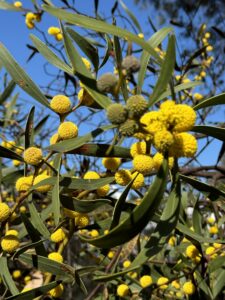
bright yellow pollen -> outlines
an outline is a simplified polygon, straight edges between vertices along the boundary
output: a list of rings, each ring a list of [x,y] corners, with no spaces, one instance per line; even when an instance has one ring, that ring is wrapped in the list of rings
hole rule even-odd
[[[153,156],[154,167],[157,171],[159,169],[162,164],[164,158],[162,154],[158,152]],[[174,159],[173,157],[169,157],[168,162],[170,170],[171,168],[172,170],[172,168],[174,164]]]
[[[186,252],[186,256],[193,259],[197,257],[199,254],[199,252],[197,248],[193,245],[189,245],[186,249],[185,254]]]
[[[144,178],[143,174],[139,173],[138,175],[138,172],[134,172],[132,175],[132,179],[135,178],[134,183],[133,181],[132,188],[134,189],[138,189],[144,186]]]
[[[13,5],[17,8],[21,8],[22,6],[22,2],[18,1],[15,1]]]
[[[27,164],[34,165],[34,166],[39,164],[42,160],[43,158],[42,154],[42,150],[36,147],[31,147],[27,148],[24,152],[24,160]]]
[[[195,154],[197,150],[198,146],[196,138],[192,135],[188,133],[184,132],[173,135],[175,136],[174,137],[174,142],[172,146],[171,146],[169,150],[169,154],[170,156],[179,157],[193,157]]]
[[[133,160],[133,165],[135,170],[143,174],[143,175],[147,175],[147,174],[151,173],[151,172],[154,168],[154,164],[153,160],[150,156],[146,155],[136,155]]]
[[[19,232],[17,230],[13,229],[6,231],[5,236],[12,235],[16,236],[17,238],[19,234]]]
[[[184,293],[184,294],[189,295],[190,295],[194,294],[195,290],[195,286],[194,285],[191,281],[187,281],[183,286],[182,289]]]
[[[60,28],[52,26],[48,28],[48,34],[51,35],[56,35],[60,33]]]
[[[152,277],[148,275],[145,275],[141,277],[139,281],[142,288],[145,288],[149,286],[153,283]]]
[[[15,279],[19,279],[22,275],[21,271],[19,270],[14,270],[12,274],[12,277]]]
[[[53,234],[52,232],[50,239],[51,237],[51,241],[57,243],[61,242],[65,239],[66,235],[62,228],[57,229]]]
[[[156,132],[154,136],[154,140],[153,140],[155,148],[160,152],[165,153],[173,143],[174,142],[174,138],[172,134],[168,131],[166,130],[163,130]]]
[[[53,253],[49,253],[48,256],[49,259],[62,263],[63,263],[63,258],[61,254],[57,252],[51,252]]]
[[[4,203],[0,203],[0,222],[2,222],[6,220],[9,216],[11,212],[11,211],[8,205]]]
[[[120,165],[121,164],[121,160],[120,158],[112,157],[107,157],[102,159],[102,163],[107,170],[116,171]]]
[[[64,288],[62,284],[59,284],[58,286],[50,290],[49,293],[52,297],[57,298],[61,297],[62,293],[63,295]]]
[[[49,191],[50,189],[51,191],[52,186],[48,184],[43,184],[45,185],[42,185],[36,188],[36,189],[38,192],[42,192],[44,193]],[[35,177],[33,184],[35,185],[46,179],[50,178],[50,176],[44,174],[40,174],[42,175],[37,175],[39,176]]]
[[[86,179],[100,179],[100,177],[98,173],[94,171],[89,171],[85,173],[83,178]]]
[[[89,220],[90,222],[88,215],[86,214],[80,214],[76,217],[75,218],[75,225],[79,227],[85,227],[89,225]]]
[[[159,279],[158,277],[157,284],[160,288],[161,289],[167,289],[168,285],[166,283],[169,281],[168,278],[164,277],[160,277]]]
[[[52,145],[56,144],[59,139],[59,136],[57,132],[56,134],[52,135],[50,139],[50,145]]]
[[[131,264],[131,261],[127,260],[123,262],[123,266],[124,268],[128,268]]]
[[[1,244],[2,250],[8,253],[13,253],[18,248],[20,244],[19,240],[16,236],[12,235],[8,235],[2,238],[4,239],[1,240]]]
[[[137,156],[135,155],[146,154],[147,146],[146,147],[146,142],[142,141],[143,142],[137,142],[133,144],[132,145],[130,149],[130,153],[132,157],[133,157]]]
[[[63,114],[67,113],[71,111],[71,102],[69,98],[63,95],[57,95],[53,97],[50,103],[50,108],[51,106],[52,110],[59,114]]]
[[[118,296],[123,298],[124,297],[128,296],[129,292],[130,291],[128,286],[125,284],[120,284],[117,288],[117,294]]]
[[[18,192],[24,192],[29,190],[29,189],[32,185],[32,178],[34,177],[30,176],[26,176],[28,177],[22,177],[17,180],[16,183],[15,187]]]
[[[100,187],[95,191],[97,191],[97,195],[101,197],[105,197],[108,193],[110,189],[110,185],[108,184],[106,185],[105,185],[101,187]]]
[[[77,126],[73,123],[69,121],[68,122],[64,122],[60,125],[58,129],[58,133],[59,137],[63,140],[69,139],[77,137],[78,133],[78,130]]]
[[[90,233],[91,237],[98,237],[99,236],[99,232],[97,230],[93,229],[93,231],[92,229]]]
[[[125,186],[126,185],[131,181],[132,177],[132,176],[130,171],[125,169],[122,169],[120,170],[115,173],[115,179],[116,183],[122,186]]]

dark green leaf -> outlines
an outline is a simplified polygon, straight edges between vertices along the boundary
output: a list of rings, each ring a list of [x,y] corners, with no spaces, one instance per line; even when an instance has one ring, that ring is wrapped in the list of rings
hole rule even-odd
[[[3,280],[4,284],[10,291],[12,295],[15,295],[19,293],[19,292],[13,280],[9,271],[7,262],[7,258],[3,256],[1,256],[0,259],[0,271],[1,279]]]
[[[207,107],[212,106],[225,104],[225,93],[223,93],[218,95],[217,95],[201,101],[201,102],[194,106],[195,111],[196,110]]]
[[[204,134],[208,136],[209,136],[213,137],[222,141],[225,141],[225,129],[211,126],[194,126],[192,130],[191,131]]]
[[[53,167],[54,165],[54,167],[57,171],[56,179],[55,184],[52,191],[52,195],[53,211],[54,221],[56,226],[58,225],[60,217],[60,200],[59,195],[60,191],[59,190],[59,182],[60,176],[59,178],[61,163],[61,158],[62,154],[60,152],[54,159]]]
[[[23,158],[19,155],[11,150],[6,148],[2,146],[0,146],[0,157],[8,158],[11,159],[18,160],[22,162],[24,162]]]
[[[6,101],[8,99],[15,88],[16,84],[15,84],[14,80],[11,80],[4,90],[2,94],[0,96],[0,104],[3,104],[5,100]]]
[[[33,145],[33,133],[34,121],[34,117],[35,107],[33,106],[30,111],[28,115],[27,121],[25,129],[25,149],[26,149]]]

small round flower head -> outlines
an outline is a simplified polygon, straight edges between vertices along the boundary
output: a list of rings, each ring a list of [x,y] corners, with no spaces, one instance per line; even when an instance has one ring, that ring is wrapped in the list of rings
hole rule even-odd
[[[192,135],[188,133],[184,132],[173,135],[175,136],[174,137],[174,142],[172,146],[171,146],[169,150],[169,154],[170,156],[179,157],[194,157],[195,154],[197,150],[198,146],[196,138]]]
[[[152,111],[146,113],[140,118],[140,122],[143,126],[144,130],[153,135],[156,132],[166,129],[166,125],[161,112],[159,111]]]
[[[126,268],[127,268],[131,265],[131,261],[129,260],[125,260],[123,263],[123,267]]]
[[[176,289],[180,289],[180,284],[178,280],[173,280],[171,284],[171,286],[175,288]]]
[[[125,57],[122,61],[122,68],[125,69],[128,74],[134,73],[138,71],[139,71],[140,67],[140,62],[136,57],[132,55],[129,55]]]
[[[57,298],[61,297],[63,293],[64,289],[63,285],[61,284],[58,285],[58,286],[50,290],[49,293],[52,297]]]
[[[3,237],[1,241],[1,244],[2,250],[6,252],[11,254],[12,253],[19,248],[20,243],[18,238],[16,236],[12,235],[8,235],[4,237]]]
[[[222,244],[218,243],[213,243],[213,247],[217,249],[220,249],[222,246]]]
[[[167,100],[163,102],[160,106],[160,110],[164,112],[165,112],[169,110],[174,108],[176,104],[175,105],[175,101],[171,100]]]
[[[57,33],[55,37],[57,41],[61,41],[63,38],[63,37],[62,33],[58,33],[58,35]]]
[[[59,137],[58,133],[55,133],[55,134],[51,136],[50,141],[50,145],[52,145],[56,144],[59,139]]]
[[[111,259],[115,256],[115,252],[113,251],[109,251],[107,255],[107,257]]]
[[[21,161],[17,160],[14,160],[12,161],[14,166],[17,167],[21,164]]]
[[[17,8],[21,8],[22,6],[22,2],[18,1],[15,1],[13,5]]]
[[[141,95],[133,95],[127,100],[126,105],[129,112],[129,116],[134,117],[140,117],[148,108],[148,104],[144,97]]]
[[[26,20],[32,22],[30,21],[34,21],[36,18],[34,13],[32,12],[28,12],[26,15]]]
[[[22,177],[17,180],[16,183],[15,187],[18,192],[24,192],[29,190],[32,185],[32,176],[28,176],[26,177]]]
[[[213,235],[218,233],[218,229],[217,225],[213,225],[215,226],[211,226],[209,229],[209,233]]]
[[[61,28],[52,26],[48,28],[48,34],[51,35],[58,35],[56,34],[60,33],[60,29]]]
[[[137,142],[133,144],[132,145],[130,149],[130,153],[133,158],[137,155],[144,154],[146,154],[147,147],[146,146],[146,142],[144,141],[140,142]]]
[[[22,274],[20,270],[14,270],[12,274],[13,279],[17,280],[18,279],[22,276]]]
[[[49,191],[50,189],[51,191],[52,186],[48,184],[44,184],[46,185],[42,185],[36,188],[35,187],[36,191],[44,193]],[[50,176],[43,174],[36,176],[33,183],[35,185],[44,180],[50,178]]]
[[[88,215],[86,214],[79,214],[79,216],[75,217],[75,225],[82,228],[83,227],[84,227],[88,226],[90,221]]]
[[[56,261],[60,263],[63,263],[63,258],[61,254],[57,252],[52,252],[48,254],[48,258],[52,260]]]
[[[57,95],[53,97],[50,103],[50,108],[51,106],[52,110],[59,114],[63,114],[67,113],[71,111],[71,102],[69,98],[63,95]]]
[[[169,238],[168,243],[170,246],[174,247],[176,243],[176,238],[177,237],[173,236]]]
[[[107,113],[107,117],[109,121],[113,124],[119,125],[120,124],[125,122],[127,118],[127,112],[128,114],[126,107],[121,104],[117,103],[112,103],[114,104],[109,105],[106,112]]]
[[[193,108],[185,104],[179,104],[174,106],[174,112],[171,118],[170,122],[173,131],[178,132],[188,131],[192,129],[195,123],[196,119],[196,113]]]
[[[123,298],[129,295],[130,291],[129,287],[127,286],[129,285],[124,284],[120,284],[119,286],[118,284],[117,291],[117,295],[122,298]]]
[[[138,125],[135,120],[130,119],[126,120],[123,124],[121,124],[119,128],[119,132],[124,136],[129,136],[127,137],[134,135],[138,130]]]
[[[90,94],[83,88],[81,88],[80,91],[79,91],[77,96],[80,103],[82,103],[82,105],[87,106],[91,106],[94,102],[94,100]]]
[[[186,249],[185,254],[186,252],[186,256],[192,259],[195,259],[199,254],[199,252],[197,248],[193,245],[189,245]]]
[[[160,277],[159,279],[158,277],[157,284],[159,287],[159,288],[165,290],[163,289],[167,289],[168,285],[166,283],[169,281],[167,277]]]
[[[150,156],[146,155],[136,155],[133,160],[133,163],[134,169],[142,174],[146,175],[150,173],[154,168],[154,164],[153,160]]]
[[[78,133],[78,129],[76,125],[72,122],[68,121],[69,122],[64,122],[60,125],[58,129],[58,133],[59,137],[63,140],[69,139],[77,137]]]
[[[66,235],[62,228],[57,229],[55,232],[52,233],[50,237],[52,242],[59,243],[63,241],[66,237]]]
[[[160,152],[165,153],[173,143],[174,141],[173,135],[168,131],[166,130],[163,130],[156,132],[154,136],[153,142],[156,149]]]
[[[43,158],[42,154],[42,150],[40,148],[34,147],[31,147],[27,148],[24,152],[24,161],[28,164],[36,166],[37,165],[41,163],[39,162],[41,162]]]
[[[8,205],[4,203],[0,203],[0,222],[2,222],[6,220],[9,216],[11,212],[11,211]]]
[[[205,251],[205,254],[211,257],[211,258],[215,258],[217,255],[217,253],[215,253],[216,249],[212,246],[208,247],[207,247]]]
[[[138,172],[134,172],[132,175],[132,179],[135,178],[134,183],[133,181],[132,188],[134,189],[138,189],[142,187],[143,187],[144,183],[144,178],[143,174],[139,173],[138,175]]]
[[[159,169],[162,164],[164,158],[162,154],[158,152],[153,156],[154,166],[154,167],[157,171]],[[171,170],[174,164],[174,159],[173,157],[169,157],[168,160],[169,167]]]
[[[183,292],[185,293],[183,294],[190,295],[191,295],[195,293],[195,288],[194,284],[190,281],[186,281],[188,282],[185,282],[182,288]]]
[[[125,186],[126,185],[131,181],[132,177],[132,176],[130,171],[125,169],[122,169],[120,170],[115,173],[115,179],[116,183],[122,186]]]
[[[195,93],[193,96],[193,98],[197,101],[199,101],[203,99],[203,95],[199,93]]]
[[[117,170],[121,163],[121,159],[120,158],[112,157],[106,157],[102,159],[102,163],[107,170],[109,170],[113,171]]]
[[[17,238],[19,234],[19,232],[17,230],[13,229],[6,231],[5,236],[12,235],[16,236]]]
[[[139,280],[140,284],[142,288],[145,288],[149,286],[153,283],[152,277],[148,275],[146,275],[142,276]]]
[[[90,233],[91,237],[93,237],[94,238],[99,236],[99,232],[95,229],[93,229],[93,231],[92,229]]]
[[[97,87],[100,92],[104,93],[108,93],[113,92],[117,84],[118,80],[116,76],[114,74],[110,73],[104,73],[97,81]]]
[[[94,171],[89,171],[85,173],[83,179],[100,179],[100,177],[98,173]]]
[[[108,184],[106,185],[105,185],[101,187],[99,187],[96,191],[98,196],[101,197],[105,197],[108,193],[110,189],[110,185]]]
[[[91,64],[89,60],[83,57],[82,56],[82,60],[85,66],[88,70],[91,70]]]

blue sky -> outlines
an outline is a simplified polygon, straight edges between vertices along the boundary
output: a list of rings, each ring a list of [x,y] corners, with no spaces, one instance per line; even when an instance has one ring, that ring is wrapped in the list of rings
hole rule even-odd
[[[0,38],[1,42],[5,45],[15,58],[37,84],[44,85],[48,77],[44,74],[42,66],[45,61],[40,55],[36,55],[27,65],[26,60],[31,52],[27,49],[26,44],[32,44],[29,38],[29,34],[32,33],[40,37],[39,33],[35,30],[29,30],[25,25],[24,18],[21,13],[0,10],[0,27],[1,25]],[[147,16],[150,15],[155,25],[158,21],[156,12],[153,11],[140,9],[135,6],[133,0],[123,0],[129,8],[135,15],[139,21],[145,33],[145,38],[148,39],[153,32],[147,20]],[[94,0],[78,0],[75,1],[77,9],[83,13],[92,16],[94,15]],[[215,149],[218,150],[221,144],[219,141],[214,141],[206,153],[201,156],[201,161],[208,161],[210,155],[210,162],[207,164],[211,164],[215,162],[217,158],[215,154]],[[110,11],[113,6],[114,2],[113,0],[99,0],[99,13],[105,17],[110,17]],[[49,15],[44,14],[40,25],[37,25],[43,30],[47,32],[48,26],[57,26],[57,20]],[[26,101],[26,109],[32,106],[33,102],[29,95],[21,92],[21,99]],[[224,120],[224,110],[219,109],[216,115],[214,115],[213,120]],[[28,8],[32,8],[32,2],[29,0],[24,0],[23,3],[24,7]],[[175,28],[178,40],[179,42],[179,31]],[[61,1],[55,1],[51,1],[56,5]],[[54,37],[49,38],[54,42]],[[122,22],[117,25],[123,26]],[[108,22],[112,22],[110,18]],[[9,3],[14,1],[8,1]],[[83,132],[82,128],[80,132]]]

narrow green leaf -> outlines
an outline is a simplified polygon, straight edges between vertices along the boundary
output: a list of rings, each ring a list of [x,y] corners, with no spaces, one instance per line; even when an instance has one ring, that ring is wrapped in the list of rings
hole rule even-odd
[[[78,137],[63,141],[50,146],[46,149],[51,150],[57,152],[61,152],[61,153],[70,151],[80,147],[86,143],[91,141],[91,140],[99,135],[105,131],[111,129],[115,128],[115,125],[107,125],[96,129],[89,133],[81,137]]]
[[[48,101],[36,84],[33,82],[23,69],[19,65],[14,59],[9,52],[4,46],[3,44],[0,44],[0,61],[9,73],[16,84],[17,84],[26,92],[40,103],[45,106],[49,108],[49,105]]]
[[[52,191],[52,195],[53,211],[54,221],[56,226],[58,225],[60,217],[60,203],[59,192],[60,194],[59,187],[59,178],[60,180],[59,174],[60,176],[61,158],[62,154],[60,152],[54,159],[53,167],[54,165],[54,167],[57,171],[56,179],[55,184]]]
[[[9,4],[6,2],[2,0],[0,2],[0,9],[8,10],[13,11],[19,11],[17,12],[25,11],[23,10],[25,9],[16,7],[12,4]]]
[[[54,281],[46,285],[38,287],[28,291],[20,293],[10,297],[7,297],[6,300],[26,300],[37,299],[38,296],[38,299],[41,295],[45,295],[48,291],[52,289],[58,285],[63,281],[59,280],[58,281]]]
[[[202,101],[193,107],[195,110],[199,110],[199,109],[211,106],[220,105],[225,104],[225,93],[223,93],[209,98],[207,99],[202,100]]]
[[[149,105],[151,106],[156,102],[158,101],[158,97],[166,90],[169,82],[173,73],[176,59],[175,44],[176,42],[174,34],[169,37],[169,40],[165,58],[163,63],[161,69],[157,82],[150,97]]]
[[[138,75],[137,90],[137,94],[141,94],[144,81],[146,73],[148,63],[151,56],[148,51],[143,51],[140,61],[141,66]],[[147,42],[148,43],[154,48],[158,46],[173,29],[169,27],[165,27],[167,28],[163,28],[156,32]]]
[[[30,222],[31,220],[32,225],[42,234],[44,238],[48,238],[50,235],[50,234],[47,228],[44,224],[44,223],[41,218],[33,202],[32,197],[29,197],[28,202],[27,200],[29,210],[31,217]]]
[[[108,60],[110,56],[110,54],[113,48],[112,42],[110,38],[109,38],[107,34],[106,33],[105,38],[107,43],[105,53],[102,61],[100,67],[99,65],[99,69],[103,67],[106,63]]]
[[[213,298],[212,292],[210,288],[207,284],[204,277],[203,279],[202,277],[198,270],[196,270],[195,273],[197,284],[199,288],[203,291],[208,298],[206,298],[212,300],[216,298]]]
[[[168,168],[167,161],[164,161],[154,181],[149,188],[142,201],[140,205],[136,206],[126,219],[122,221],[119,225],[112,229],[107,235],[101,236],[97,238],[91,239],[81,236],[81,239],[97,247],[100,247],[106,249],[114,247],[123,244],[127,242],[133,238],[140,232],[141,232],[154,215],[155,211],[158,207],[163,196],[166,184]]]
[[[84,37],[79,34],[74,30],[70,28],[67,28],[67,30],[71,37],[77,44],[80,48],[86,55],[90,60],[94,66],[95,70],[95,72],[97,72],[99,63],[98,50]]]
[[[19,155],[11,150],[6,148],[2,146],[0,146],[0,157],[2,157],[12,159],[18,160],[22,162],[24,162],[23,158]]]
[[[218,269],[222,267],[224,268],[225,266],[225,256],[218,256],[216,257],[212,260],[210,260],[208,266],[210,274],[211,273],[215,272]]]
[[[64,207],[71,210],[80,212],[81,213],[88,213],[95,210],[100,207],[104,205],[110,205],[113,203],[109,200],[105,199],[85,200],[80,200],[73,197],[69,197],[64,195],[60,195],[60,200],[63,206]]]
[[[218,269],[215,274],[213,281],[212,288],[213,299],[216,299],[217,297],[224,288],[225,284],[225,279],[224,281],[225,275],[225,269],[221,269],[223,268],[219,269]]]
[[[36,126],[35,126],[34,130],[34,134],[37,135],[40,131],[47,121],[49,117],[49,115],[45,116],[43,119],[42,118]]]
[[[215,187],[202,182],[190,177],[184,175],[180,175],[181,180],[182,180],[186,182],[192,186],[196,189],[202,192],[203,192],[207,193],[207,197],[211,200],[214,201],[218,200],[221,197],[225,197],[225,192],[216,188]]]
[[[204,134],[208,136],[209,136],[213,137],[222,141],[225,141],[225,130],[224,128],[220,128],[212,126],[205,126],[201,125],[203,126],[194,126],[192,130],[191,131]]]
[[[30,35],[30,37],[34,45],[40,53],[44,56],[47,61],[61,70],[73,76],[73,71],[71,67],[57,56],[52,50],[43,43],[40,39],[33,35]]]
[[[8,268],[7,258],[3,256],[1,256],[0,259],[0,272],[1,278],[3,281],[5,286],[8,288],[12,295],[15,295],[19,293],[19,292],[13,280]]]
[[[0,104],[3,104],[10,96],[14,90],[16,85],[14,81],[15,80],[11,80],[6,87],[3,92],[0,96]]]
[[[9,103],[9,107],[8,105],[5,116],[4,128],[5,127],[8,125],[8,121],[12,121],[11,120],[13,113],[13,112],[15,108],[16,102],[18,98],[19,94],[18,93],[14,95]]]
[[[27,121],[25,129],[25,149],[26,149],[33,145],[33,133],[34,121],[34,117],[35,107],[33,106],[30,111],[28,115]]]
[[[120,3],[123,8],[130,18],[130,19],[136,28],[137,28],[138,32],[139,33],[143,32],[142,31],[141,27],[136,17],[135,16],[128,8],[122,0],[119,0]]]
[[[51,7],[47,5],[43,5],[44,10],[60,19],[72,24],[96,31],[97,32],[101,32],[118,36],[133,42],[139,45],[144,49],[148,51],[155,59],[160,65],[162,61],[157,52],[147,43],[141,38],[140,38],[136,35],[131,33],[128,31],[117,26],[112,25],[100,20],[96,20],[96,19],[68,12],[65,11],[65,10],[54,7]]]

